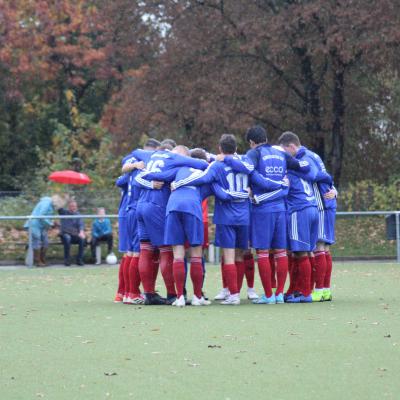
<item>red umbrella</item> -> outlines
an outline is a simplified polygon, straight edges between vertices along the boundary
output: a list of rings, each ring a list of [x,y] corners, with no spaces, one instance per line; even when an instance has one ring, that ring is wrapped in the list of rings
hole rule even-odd
[[[82,184],[80,185],[88,184],[92,182],[90,178],[85,174],[70,170],[65,170],[63,171],[57,171],[50,174],[48,178],[50,181],[66,184]]]

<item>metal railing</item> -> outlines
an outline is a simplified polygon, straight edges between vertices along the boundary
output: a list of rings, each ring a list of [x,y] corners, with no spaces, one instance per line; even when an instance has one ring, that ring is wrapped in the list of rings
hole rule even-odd
[[[386,216],[395,215],[396,246],[396,257],[397,263],[400,263],[400,211],[356,211],[352,212],[337,212],[336,215],[349,217],[354,216]],[[0,216],[0,221],[22,220],[27,221],[37,219],[74,219],[78,218],[89,219],[94,219],[100,216],[93,214],[82,214],[77,216],[73,215],[58,215],[36,216]],[[25,262],[28,267],[33,267],[33,258],[32,235],[31,227],[29,227],[28,232],[29,240],[28,245],[28,249]],[[213,248],[214,255],[213,260],[219,260],[220,249],[217,247]],[[113,214],[102,216],[104,218],[116,219],[119,215]],[[213,213],[208,215],[212,217]]]

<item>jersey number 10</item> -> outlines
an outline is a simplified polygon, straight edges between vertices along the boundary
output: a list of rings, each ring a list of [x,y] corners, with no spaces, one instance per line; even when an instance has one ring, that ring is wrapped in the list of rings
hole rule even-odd
[[[246,190],[248,186],[248,176],[245,174],[240,173],[236,174],[232,173],[229,173],[226,177],[227,180],[229,185],[229,191],[234,192],[241,192],[246,191]]]

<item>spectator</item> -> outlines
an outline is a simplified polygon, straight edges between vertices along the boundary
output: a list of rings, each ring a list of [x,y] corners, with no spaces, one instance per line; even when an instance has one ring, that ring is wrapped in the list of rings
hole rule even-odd
[[[86,238],[84,230],[84,224],[79,212],[78,211],[78,207],[76,201],[72,200],[68,202],[68,209],[60,208],[58,211],[60,215],[75,215],[78,217],[71,219],[61,219],[61,225],[60,236],[64,246],[64,263],[67,267],[71,265],[70,254],[70,248],[71,244],[78,244],[79,246],[77,258],[77,265],[83,266],[84,264],[83,259],[84,247],[86,243]]]
[[[25,223],[24,228],[30,229],[32,234],[32,244],[34,255],[34,265],[41,267],[46,266],[46,254],[48,246],[48,229],[54,226],[53,220],[45,218],[47,219],[33,219],[29,220]],[[34,208],[31,215],[34,216],[41,216],[52,215],[55,209],[62,207],[65,201],[60,195],[54,195],[50,197],[46,196],[41,198]]]
[[[108,250],[108,254],[112,253],[113,245],[113,238],[111,222],[108,218],[103,218],[106,214],[104,208],[98,208],[97,211],[98,218],[95,219],[92,226],[92,234],[91,247],[92,257],[96,259],[96,265],[99,265],[101,262],[101,255],[97,260],[96,255],[96,246],[98,246],[100,242],[107,242]]]

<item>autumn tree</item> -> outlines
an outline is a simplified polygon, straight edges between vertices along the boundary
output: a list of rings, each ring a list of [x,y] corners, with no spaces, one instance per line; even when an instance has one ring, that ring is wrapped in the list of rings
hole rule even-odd
[[[123,123],[126,131],[137,132],[147,129],[162,135],[174,133],[176,138],[185,139],[190,144],[212,145],[215,137],[227,129],[241,134],[253,122],[264,123],[274,138],[284,130],[293,130],[299,133],[304,142],[323,155],[338,184],[342,173],[346,142],[351,143],[354,126],[348,126],[351,101],[361,94],[352,80],[360,78],[360,71],[373,75],[387,66],[396,51],[399,35],[397,14],[399,6],[394,1],[384,0],[378,8],[373,1],[356,1],[350,2],[313,0],[300,2],[259,0],[245,1],[194,0],[160,3],[147,2],[147,13],[154,15],[155,21],[166,27],[163,44],[156,64],[145,72],[141,78],[128,83],[121,91],[122,109],[129,110],[130,120]],[[362,115],[355,124],[361,125]]]

